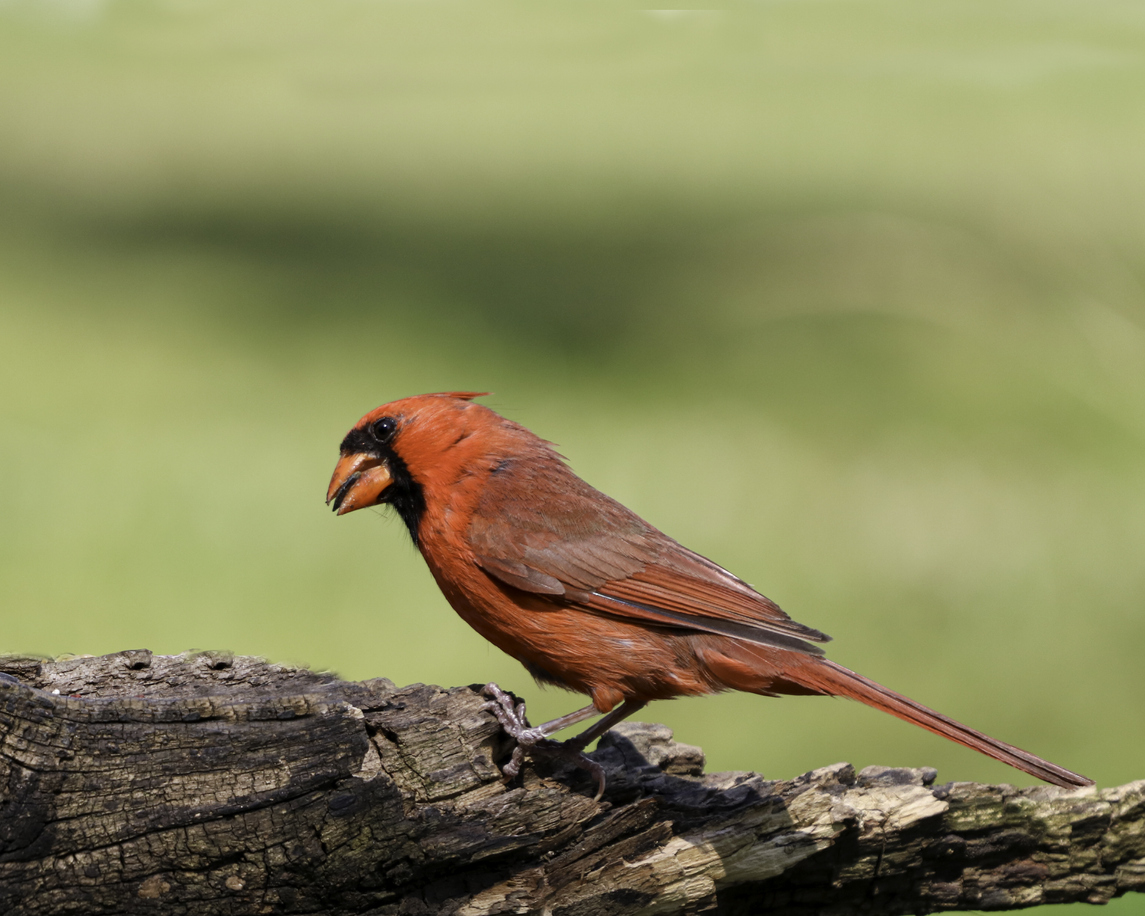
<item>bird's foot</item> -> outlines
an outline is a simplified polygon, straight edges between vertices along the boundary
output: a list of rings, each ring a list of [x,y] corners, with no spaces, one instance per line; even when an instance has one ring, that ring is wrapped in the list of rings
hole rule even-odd
[[[481,692],[491,699],[481,707],[493,713],[506,733],[517,742],[510,760],[502,769],[508,779],[514,778],[519,773],[526,749],[535,749],[547,744],[559,746],[559,742],[549,740],[541,728],[529,727],[526,716],[526,704],[522,701],[515,704],[511,695],[502,690],[494,683],[488,683]]]
[[[588,772],[593,776],[598,788],[594,801],[602,797],[605,786],[605,774],[602,766],[589,758],[583,752],[583,745],[574,738],[567,742],[561,742],[550,739],[543,726],[530,727],[526,717],[526,704],[522,701],[515,704],[512,696],[499,688],[495,683],[489,683],[482,690],[482,694],[490,698],[482,708],[493,713],[504,731],[517,742],[511,757],[501,770],[509,781],[519,774],[526,755],[564,761]]]

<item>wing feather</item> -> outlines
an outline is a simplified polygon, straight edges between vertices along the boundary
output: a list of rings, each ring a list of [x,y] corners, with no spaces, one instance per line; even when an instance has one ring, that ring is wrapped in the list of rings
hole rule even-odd
[[[567,605],[616,618],[714,633],[817,655],[822,651],[809,643],[830,640],[825,634],[794,621],[774,603],[725,569],[682,546],[574,475],[549,448],[534,455],[502,462],[488,480],[467,535],[479,566],[490,576],[514,588],[548,596]]]

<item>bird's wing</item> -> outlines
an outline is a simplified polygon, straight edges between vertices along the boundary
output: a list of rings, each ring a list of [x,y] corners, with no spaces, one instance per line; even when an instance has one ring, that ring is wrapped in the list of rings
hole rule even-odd
[[[673,541],[617,502],[584,483],[555,458],[551,461],[510,459],[489,477],[467,535],[478,564],[492,577],[514,588],[546,596],[585,610],[635,622],[711,632],[812,654],[823,653],[805,640],[824,642],[830,637],[794,621],[774,603],[728,571]]]

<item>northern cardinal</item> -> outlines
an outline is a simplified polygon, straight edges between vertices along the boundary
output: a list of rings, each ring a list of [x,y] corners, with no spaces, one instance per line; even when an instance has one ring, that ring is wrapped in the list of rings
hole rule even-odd
[[[524,749],[552,753],[560,746],[547,736],[600,713],[604,718],[563,746],[596,775],[603,792],[603,771],[580,753],[589,742],[650,701],[736,689],[770,697],[783,694],[843,696],[863,702],[1061,787],[1092,786],[1092,780],[958,723],[825,658],[818,645],[830,637],[796,621],[738,577],[673,540],[574,474],[549,442],[472,400],[481,394],[456,392],[404,398],[370,411],[345,435],[326,498],[339,515],[370,506],[389,503],[402,519],[448,602],[478,633],[522,663],[537,680],[589,695],[592,705],[535,728],[528,728],[523,708],[490,684],[491,707],[518,745],[506,774],[515,775]]]

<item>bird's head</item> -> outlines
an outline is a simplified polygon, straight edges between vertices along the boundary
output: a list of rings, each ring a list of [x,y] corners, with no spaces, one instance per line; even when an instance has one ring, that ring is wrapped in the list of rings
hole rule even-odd
[[[374,505],[393,504],[416,537],[416,521],[424,507],[423,481],[433,476],[433,471],[455,446],[489,424],[489,416],[500,418],[488,409],[469,403],[481,393],[454,392],[406,398],[381,406],[363,416],[342,440],[340,457],[329,484],[326,501],[338,515]]]

